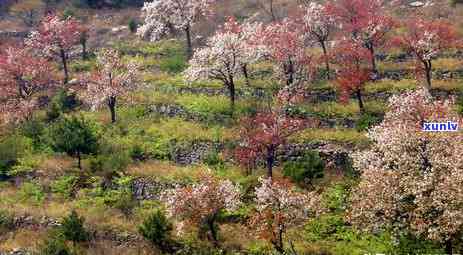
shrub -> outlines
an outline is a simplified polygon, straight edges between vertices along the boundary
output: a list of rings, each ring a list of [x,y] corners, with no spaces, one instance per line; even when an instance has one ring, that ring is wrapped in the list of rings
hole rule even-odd
[[[456,102],[457,112],[461,114],[462,116],[463,114],[463,91],[461,91],[458,95]]]
[[[31,139],[32,141],[33,148],[37,150],[38,149],[43,149],[46,145],[45,140],[44,142],[44,137],[46,126],[40,121],[36,119],[32,119],[30,120],[24,121],[20,127],[20,133],[24,136]]]
[[[325,207],[333,211],[342,211],[346,209],[347,200],[348,194],[348,186],[344,184],[337,184],[335,185],[330,187],[324,192],[323,197],[323,201],[325,205]]]
[[[138,23],[134,18],[132,18],[129,20],[128,27],[131,33],[135,33],[137,31]]]
[[[19,196],[22,201],[28,201],[38,203],[42,202],[45,198],[45,195],[41,186],[37,184],[30,182],[25,182],[21,187],[19,191]]]
[[[64,176],[59,179],[55,181],[51,184],[51,188],[52,192],[59,194],[63,197],[65,198],[69,198],[73,196],[73,193],[76,185],[78,181],[78,177],[70,175],[68,176]]]
[[[374,114],[373,113],[365,112],[360,117],[356,122],[356,130],[358,131],[362,131],[366,130],[372,126],[373,126],[381,122],[381,118]]]
[[[394,253],[397,254],[446,254],[441,247],[440,249],[440,245],[431,241],[422,239],[418,237],[412,235],[408,233],[402,233],[398,238],[398,244],[394,248]]]
[[[30,153],[32,149],[32,145],[30,140],[22,136],[14,135],[10,135],[0,140],[0,180],[3,180],[9,177],[11,174],[10,172],[12,167],[17,164],[20,158]]]
[[[48,136],[53,149],[58,152],[64,152],[73,157],[77,157],[79,170],[81,168],[81,157],[85,154],[94,154],[97,150],[97,138],[92,123],[89,122],[82,117],[78,118],[78,117],[73,116],[71,117],[66,117],[62,118],[49,129]]]
[[[333,214],[326,214],[313,220],[312,220],[305,226],[304,237],[306,241],[320,246],[319,248],[327,254],[365,254],[370,253],[403,254],[393,252],[393,245],[390,234],[386,232],[382,232],[375,235],[359,232],[354,229],[345,223],[343,219],[343,215]]]
[[[70,249],[68,248],[62,235],[56,232],[56,231],[51,233],[50,233],[48,237],[41,246],[40,249],[39,254],[42,255],[71,255],[72,253]]]
[[[124,176],[116,179],[115,183],[117,187],[116,189],[109,190],[105,192],[104,199],[104,204],[111,206],[120,210],[126,215],[130,214],[132,210],[136,205],[136,202],[133,197],[132,185],[133,183],[133,178],[129,176]]]
[[[52,99],[48,109],[46,113],[47,119],[48,121],[52,121],[58,118],[63,114],[61,113],[67,113],[73,110],[79,106],[81,104],[77,97],[75,93],[71,93],[68,91],[64,89],[60,89],[57,93]]]
[[[1,210],[0,211],[0,235],[14,228],[14,220],[11,214],[5,211]]]
[[[171,252],[171,239],[170,237],[173,226],[172,224],[161,210],[156,210],[143,222],[141,226],[139,226],[139,231],[142,236],[153,245],[165,252]]]
[[[182,72],[187,66],[186,61],[186,57],[182,54],[175,54],[171,56],[170,56],[165,59],[162,59],[159,65],[160,69],[163,71],[174,74]]]
[[[72,211],[71,214],[66,217],[64,217],[59,228],[59,231],[62,235],[65,240],[72,241],[74,244],[80,242],[84,242],[89,240],[90,236],[86,229],[85,230],[84,223],[85,219],[83,217],[79,217],[76,211]]]
[[[317,151],[309,151],[304,153],[302,157],[298,159],[287,162],[284,163],[283,168],[283,172],[284,176],[289,177],[295,182],[300,183],[308,183],[310,184],[313,179],[318,178],[322,178],[324,174],[323,175],[324,167],[324,163]]]
[[[16,176],[26,174],[32,172],[40,165],[42,158],[40,154],[28,154],[23,157],[19,158],[16,164],[11,168],[10,172],[10,176]]]
[[[224,169],[225,167],[225,163],[223,159],[221,158],[219,153],[215,150],[209,152],[204,159],[203,162],[210,167],[212,167],[216,169]]]

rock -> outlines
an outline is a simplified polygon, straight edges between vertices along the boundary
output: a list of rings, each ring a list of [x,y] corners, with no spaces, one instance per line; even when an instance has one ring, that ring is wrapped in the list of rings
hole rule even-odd
[[[419,7],[423,7],[425,4],[424,2],[420,1],[415,1],[408,4],[410,7],[415,7],[415,8]]]
[[[120,26],[116,27],[114,27],[110,30],[114,33],[118,33],[120,32],[128,29],[128,26]]]
[[[139,200],[159,200],[162,191],[176,187],[179,183],[172,183],[165,181],[161,181],[156,179],[145,177],[141,177],[133,180],[132,187],[133,193],[135,198]]]
[[[74,78],[75,79],[70,79],[72,80],[68,81],[68,85],[78,85],[80,83],[78,79]]]

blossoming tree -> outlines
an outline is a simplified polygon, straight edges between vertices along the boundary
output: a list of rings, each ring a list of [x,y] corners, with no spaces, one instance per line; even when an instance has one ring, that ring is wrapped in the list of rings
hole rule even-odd
[[[64,81],[65,85],[69,81],[68,58],[68,53],[73,47],[79,43],[81,36],[81,24],[75,19],[71,17],[63,18],[56,15],[48,15],[43,20],[38,30],[32,32],[25,43],[34,48],[39,52],[49,57],[57,58],[61,60],[61,62],[64,74]]]
[[[330,14],[327,10],[326,5],[322,5],[315,2],[309,2],[304,9],[303,21],[304,23],[304,29],[307,34],[309,38],[315,41],[319,44],[322,49],[324,58],[327,75],[328,80],[330,71],[329,61],[327,49],[327,44],[334,29],[336,25],[336,21],[333,15]]]
[[[292,85],[296,86],[312,78],[312,56],[308,53],[307,48],[311,42],[306,37],[301,25],[294,19],[288,18],[278,23],[273,23],[258,31],[255,34],[250,40],[255,44],[265,48],[267,52],[265,57],[274,63],[275,74],[276,74],[280,82],[287,86]]]
[[[347,32],[349,37],[355,42],[364,47],[370,52],[371,68],[372,72],[377,74],[377,70],[375,58],[375,53],[377,49],[384,46],[387,41],[387,35],[394,27],[395,23],[392,17],[386,13],[386,2],[382,0],[337,0],[332,2],[327,5],[328,14],[329,13],[334,16],[341,29]]]
[[[235,151],[234,155],[238,162],[244,166],[249,168],[256,165],[256,162],[261,160],[265,161],[267,169],[267,177],[271,178],[273,175],[273,169],[277,154],[277,150],[288,142],[289,137],[299,131],[308,126],[308,123],[302,119],[287,116],[285,112],[285,106],[294,102],[300,100],[301,91],[293,88],[283,88],[278,95],[278,104],[274,108],[267,112],[261,112],[252,117],[244,118],[241,122],[241,127],[240,134],[241,140]]]
[[[204,80],[220,80],[228,90],[230,99],[232,112],[233,112],[235,103],[235,83],[237,78],[243,75],[247,77],[247,65],[256,61],[260,58],[261,52],[260,47],[255,47],[248,43],[249,36],[261,26],[258,24],[248,24],[240,25],[231,17],[218,32],[207,40],[206,46],[196,51],[190,60],[188,69],[184,71],[184,76],[187,81]]]
[[[95,108],[105,105],[109,108],[111,115],[111,121],[116,123],[116,106],[118,97],[123,96],[137,88],[138,69],[138,65],[132,62],[127,64],[123,62],[121,56],[116,50],[110,49],[102,49],[97,55],[97,69],[92,73],[88,74],[83,77],[82,82],[87,85],[87,89],[85,99]]]
[[[142,14],[145,22],[138,30],[138,34],[142,36],[149,36],[151,41],[157,41],[165,35],[174,31],[174,29],[182,30],[185,32],[187,43],[187,51],[189,56],[191,56],[193,51],[192,50],[191,29],[194,24],[199,21],[202,17],[212,15],[212,6],[215,2],[215,0],[155,0],[151,2],[145,2],[144,6],[142,9]]]
[[[279,253],[284,254],[285,251],[284,240],[287,229],[292,226],[303,223],[310,215],[310,213],[314,213],[318,212],[318,196],[313,193],[309,193],[305,194],[301,192],[297,192],[292,184],[286,180],[277,180],[270,178],[260,178],[260,184],[255,190],[255,194],[256,212],[251,219],[250,225],[258,229],[260,237],[270,242]]]
[[[234,184],[228,180],[221,180],[214,176],[208,172],[202,172],[198,183],[189,186],[176,188],[163,193],[161,199],[166,204],[168,215],[176,218],[181,221],[181,227],[186,222],[199,227],[204,226],[208,229],[212,241],[217,245],[218,237],[216,222],[220,212],[225,211],[232,211],[237,209],[241,205],[240,194],[240,190],[239,186]]]
[[[431,89],[432,69],[432,61],[439,56],[437,55],[444,50],[449,49],[456,45],[458,38],[457,38],[455,29],[448,23],[442,20],[428,21],[421,19],[411,19],[406,22],[406,33],[395,38],[394,43],[415,57],[417,64],[416,66],[417,74],[424,74],[426,82],[425,85],[425,89],[429,91]]]
[[[452,242],[462,230],[463,224],[463,192],[461,188],[463,184],[463,136],[461,132],[447,133],[427,132],[421,131],[424,122],[443,122],[452,121],[462,123],[460,117],[454,112],[452,103],[448,101],[433,101],[429,94],[421,89],[417,91],[391,97],[389,106],[390,110],[386,114],[383,122],[369,131],[369,136],[374,143],[371,149],[353,155],[354,167],[361,172],[361,180],[357,188],[352,192],[351,205],[348,215],[350,222],[363,229],[370,230],[377,230],[383,227],[389,227],[401,231],[409,231],[429,239],[445,243],[446,253],[452,254]]]
[[[45,91],[54,86],[54,68],[46,59],[34,57],[27,48],[9,47],[0,56],[0,100],[2,117],[7,121],[18,121],[30,116],[32,112],[37,106],[36,96],[40,93]]]

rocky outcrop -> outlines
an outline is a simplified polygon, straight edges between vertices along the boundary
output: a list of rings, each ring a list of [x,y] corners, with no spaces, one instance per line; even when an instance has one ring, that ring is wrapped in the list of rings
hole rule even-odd
[[[325,161],[325,165],[328,167],[334,167],[334,168],[347,170],[350,166],[350,156],[349,156],[352,151],[353,150],[342,146],[328,143],[305,143],[303,144],[290,144],[284,147],[279,153],[279,161],[288,161],[295,160],[301,157],[307,151],[313,150],[319,152],[321,158]]]
[[[207,155],[213,151],[219,151],[223,148],[222,144],[204,141],[197,141],[190,144],[185,144],[175,147],[173,151],[171,160],[178,164],[183,165],[187,165],[202,162]]]
[[[132,188],[133,194],[135,199],[140,200],[160,200],[160,195],[163,191],[168,189],[175,188],[179,183],[170,182],[165,180],[160,180],[155,178],[145,177],[140,177],[134,179],[132,183]]]

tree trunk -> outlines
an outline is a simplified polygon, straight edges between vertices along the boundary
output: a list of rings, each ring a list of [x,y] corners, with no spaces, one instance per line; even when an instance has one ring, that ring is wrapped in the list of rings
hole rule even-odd
[[[295,72],[293,63],[291,59],[290,58],[286,64],[285,72],[286,76],[286,85],[289,86],[293,84],[294,80],[294,74]]]
[[[216,214],[214,214],[208,221],[208,226],[211,233],[211,236],[215,246],[217,247],[218,245],[218,236],[217,232],[215,228],[215,224]]]
[[[82,43],[82,60],[87,60],[87,47],[86,47],[87,45],[86,40],[82,40],[81,45]]]
[[[78,167],[81,171],[82,170],[81,163],[81,156],[80,152],[77,153],[78,161]]]
[[[356,91],[356,96],[357,98],[360,111],[362,114],[364,111],[364,105],[361,93],[361,91],[362,90],[358,89]]]
[[[272,22],[275,22],[277,20],[276,16],[274,12],[273,0],[270,0],[270,5],[269,7],[271,16]]]
[[[430,60],[426,61],[424,61],[425,71],[425,76],[426,80],[425,89],[430,93],[432,85],[432,64]]]
[[[60,52],[61,57],[62,61],[64,74],[64,84],[67,84],[69,80],[69,76],[67,64],[67,59],[66,52],[61,47]]]
[[[328,55],[326,46],[325,41],[321,40],[320,41],[320,42],[323,52],[325,60],[326,75],[326,79],[329,80],[330,78],[330,69]]]
[[[283,243],[279,243],[278,241],[272,241],[272,243],[276,251],[281,254],[285,254],[285,249],[284,251]]]
[[[266,161],[267,165],[267,176],[268,178],[272,178],[273,176],[273,167],[275,159],[275,148],[272,146],[271,146],[267,148],[267,157]]]
[[[115,111],[116,105],[116,97],[110,97],[108,100],[108,106],[110,110],[111,116],[111,122],[114,123],[116,122],[116,109]]]
[[[445,242],[445,253],[447,254],[451,254],[453,253],[453,249],[452,240],[451,238],[449,239]]]
[[[376,77],[377,73],[378,74],[376,63],[375,55],[375,51],[373,46],[369,46],[368,49],[370,51],[371,57],[371,67],[372,71]]]
[[[246,85],[249,86],[250,86],[250,83],[248,71],[247,64],[243,64],[242,67],[242,71],[245,78]]]
[[[227,86],[229,90],[230,96],[230,104],[232,116],[234,114],[235,106],[236,94],[234,80],[232,79],[228,82]]]
[[[188,24],[186,28],[185,29],[185,30],[187,45],[187,54],[188,58],[191,58],[193,54],[192,44],[191,37],[191,33],[190,29],[191,30],[189,25]]]

